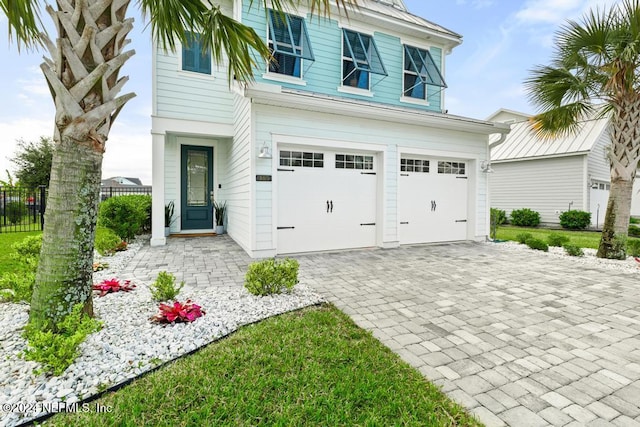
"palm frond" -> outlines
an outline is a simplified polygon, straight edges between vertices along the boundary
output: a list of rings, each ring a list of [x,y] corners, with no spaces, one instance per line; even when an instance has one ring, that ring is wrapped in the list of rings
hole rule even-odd
[[[553,109],[537,114],[529,119],[533,129],[537,136],[542,139],[548,140],[577,133],[581,126],[580,122],[586,118],[593,112],[594,108],[590,103],[582,102],[576,102],[557,107]]]
[[[227,16],[221,11],[219,6],[214,6],[202,15],[201,20],[202,45],[203,49],[211,49],[212,57],[217,64],[222,64],[225,53],[228,61],[228,72],[229,84],[233,79],[243,82],[253,81],[253,71],[256,64],[256,56],[266,61],[271,60],[271,53],[263,38],[258,35],[254,29],[239,22]]]
[[[176,47],[176,39],[183,43],[187,42],[186,33],[191,31],[196,32],[200,31],[199,25],[202,21],[202,17],[209,10],[201,0],[138,0],[138,5],[142,12],[143,19],[148,20],[151,27],[152,38],[158,43],[161,48],[168,50],[175,51]]]
[[[13,42],[14,36],[19,51],[23,46],[29,48],[33,48],[41,44],[40,39],[40,33],[45,30],[40,19],[40,2],[36,0],[0,0],[0,8],[8,19],[8,26],[9,40]]]
[[[335,6],[339,13],[344,13],[347,18],[350,9],[358,8],[358,0],[334,0],[334,2],[330,0],[262,0],[262,4],[265,9],[270,8],[279,12],[285,12],[295,10],[299,5],[304,4],[309,7],[312,15],[330,17],[332,4],[335,3]],[[256,0],[250,0],[250,6],[252,6]]]

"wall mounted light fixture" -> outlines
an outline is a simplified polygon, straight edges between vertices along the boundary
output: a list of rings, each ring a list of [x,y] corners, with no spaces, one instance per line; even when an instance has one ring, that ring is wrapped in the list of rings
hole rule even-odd
[[[258,158],[269,159],[273,158],[272,157],[271,151],[269,147],[267,147],[266,143],[266,141],[260,149],[260,151],[258,155]]]
[[[494,172],[492,168],[491,169],[491,165],[490,161],[485,161],[482,161],[480,165],[480,168],[483,173],[492,173]]]

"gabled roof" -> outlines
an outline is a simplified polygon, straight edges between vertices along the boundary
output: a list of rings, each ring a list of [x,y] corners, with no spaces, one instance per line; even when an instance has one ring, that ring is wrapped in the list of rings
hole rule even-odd
[[[457,44],[461,43],[462,36],[448,29],[409,12],[402,1],[398,0],[358,0],[356,10],[361,9],[366,9],[406,23],[416,25],[441,35],[450,39],[456,39]]]
[[[544,140],[538,137],[532,129],[528,120],[515,123],[511,125],[511,131],[507,136],[504,142],[492,149],[491,160],[495,162],[556,156],[584,154],[590,152],[603,133],[607,131],[608,123],[608,118],[591,119],[581,122],[579,131],[574,134],[560,137],[550,140]]]

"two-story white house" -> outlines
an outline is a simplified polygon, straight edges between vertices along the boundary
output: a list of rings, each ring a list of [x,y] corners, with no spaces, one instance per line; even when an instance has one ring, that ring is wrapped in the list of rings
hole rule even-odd
[[[263,9],[260,2],[222,0],[221,4],[229,15],[254,28],[272,48],[277,63],[261,64],[255,71],[255,83],[245,87],[234,82],[229,88],[226,69],[214,65],[210,56],[200,50],[197,34],[190,34],[191,43],[172,54],[155,47],[153,62],[153,216],[152,245],[164,245],[164,205],[173,200],[177,216],[170,233],[201,233],[214,231],[212,200],[227,202],[226,232],[254,258],[300,252],[369,247],[396,247],[403,244],[484,239],[488,232],[487,175],[481,168],[489,159],[489,135],[509,133],[508,125],[450,115],[445,111],[446,55],[462,42],[460,35],[408,12],[401,0],[360,0],[347,17],[335,10],[329,18],[313,16],[303,6],[282,16]]]

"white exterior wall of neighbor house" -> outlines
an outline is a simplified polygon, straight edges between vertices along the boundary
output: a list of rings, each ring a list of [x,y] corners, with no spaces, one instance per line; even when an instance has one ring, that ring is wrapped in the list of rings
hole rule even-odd
[[[491,201],[491,207],[505,210],[508,216],[513,209],[529,208],[540,213],[542,223],[559,223],[558,212],[569,210],[569,203],[573,202],[570,209],[577,210],[588,210],[588,205],[585,196],[585,154],[563,157],[523,160],[515,162],[492,162],[494,173],[490,175]]]
[[[477,166],[487,156],[487,135],[482,135],[375,120],[262,105],[254,105],[254,113],[256,120],[255,154],[264,142],[273,150],[273,160],[257,159],[256,174],[272,175],[277,179],[278,146],[292,144],[312,147],[349,149],[376,152],[382,178],[379,183],[377,199],[379,204],[378,219],[382,224],[378,229],[377,245],[384,247],[397,246],[399,242],[398,233],[397,198],[400,153],[423,155],[435,158],[458,159],[467,162],[469,185],[467,199],[469,228],[468,239],[484,239],[487,233],[487,189],[486,174],[480,173]],[[259,182],[256,186],[256,206],[254,219],[256,223],[256,253],[262,257],[276,254],[276,197],[274,193],[276,182]]]

